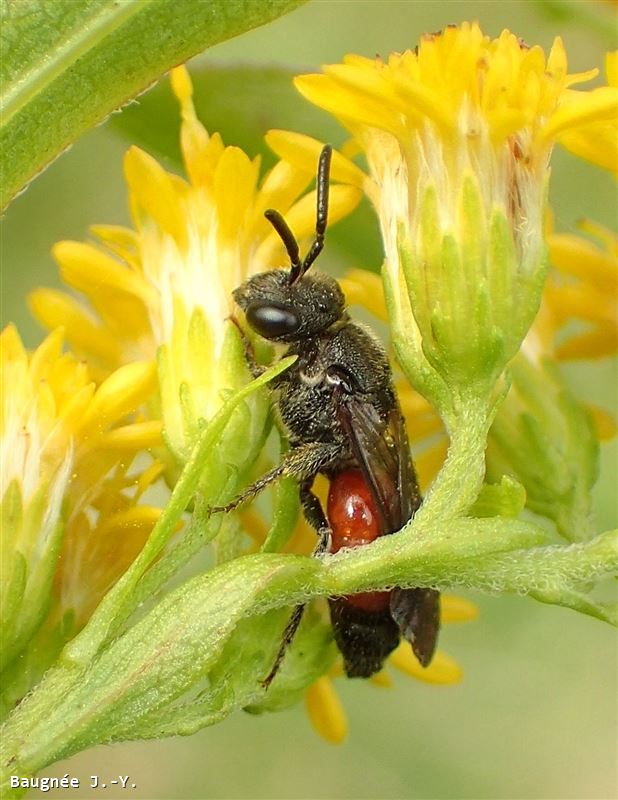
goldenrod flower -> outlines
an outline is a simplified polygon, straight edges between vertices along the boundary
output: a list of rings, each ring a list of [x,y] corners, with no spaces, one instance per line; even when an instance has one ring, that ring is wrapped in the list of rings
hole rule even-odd
[[[326,670],[334,662],[336,646],[320,613],[307,614],[289,659],[267,694],[261,682],[289,606],[318,594],[354,593],[376,585],[467,586],[494,591],[521,591],[610,620],[610,611],[579,589],[616,565],[612,539],[607,533],[578,548],[547,548],[545,532],[532,523],[512,519],[524,504],[521,484],[506,478],[479,505],[491,520],[472,519],[482,483],[487,428],[495,415],[498,379],[518,348],[538,305],[544,272],[542,227],[548,157],[554,140],[571,128],[609,119],[617,103],[611,86],[578,96],[567,88],[583,76],[569,76],[559,39],[546,60],[539,48],[526,49],[508,32],[492,43],[473,24],[425,38],[417,52],[392,56],[386,64],[353,57],[321,76],[301,79],[302,90],[342,118],[368,157],[370,178],[341,154],[334,154],[332,176],[346,185],[331,188],[331,222],[351,210],[363,187],[378,208],[385,242],[387,296],[404,369],[436,404],[449,427],[450,455],[418,513],[398,538],[385,536],[369,553],[349,553],[321,561],[264,551],[284,550],[298,502],[285,481],[277,488],[277,505],[263,551],[246,559],[236,517],[216,518],[211,509],[244,485],[269,426],[269,401],[259,389],[289,362],[284,360],[249,385],[241,338],[226,318],[233,312],[231,292],[251,274],[288,262],[281,243],[262,216],[266,207],[277,207],[301,240],[315,228],[315,194],[303,194],[316,169],[300,148],[259,181],[259,161],[209,135],[196,118],[188,74],[181,67],[171,77],[182,112],[181,145],[188,180],[171,174],[135,147],[125,161],[134,230],[100,226],[93,230],[100,244],[60,243],[55,252],[65,281],[88,299],[88,307],[60,292],[40,290],[31,297],[35,314],[54,331],[34,354],[28,355],[12,327],[3,338],[2,445],[11,451],[1,513],[10,535],[3,538],[3,637],[9,643],[6,701],[28,694],[5,727],[9,780],[98,742],[193,732],[241,707],[257,711],[288,706],[306,691],[309,716],[322,736],[336,742],[345,735],[345,720]],[[522,368],[519,386],[538,405],[540,423],[561,403],[565,418],[532,431],[566,439],[565,458],[535,438],[530,448],[549,465],[530,506],[554,520],[560,532],[574,540],[592,536],[586,517],[596,444],[586,417],[554,380],[551,397]],[[461,678],[459,666],[440,651],[428,669],[422,669],[404,642],[388,663],[414,677],[442,685]],[[430,406],[403,392],[402,406],[418,420],[414,436],[444,440]],[[218,564],[168,589],[169,582],[202,546],[216,538]],[[164,470],[169,485],[180,475],[162,512],[144,502],[146,491]],[[470,603],[446,596],[442,622],[472,619],[477,612]],[[51,663],[68,635],[73,638],[33,692],[28,684]],[[193,512],[186,538],[171,542],[187,511]],[[61,352],[60,320],[77,357]],[[583,462],[581,481],[570,487],[568,467]],[[386,670],[372,680],[378,687],[391,684]],[[163,461],[143,462],[152,446]],[[415,530],[427,530],[434,540],[415,537]],[[143,611],[144,598],[154,596],[152,607]],[[505,448],[509,468],[518,465]]]
[[[260,181],[260,158],[250,159],[239,147],[225,147],[218,134],[209,135],[195,115],[190,78],[184,66],[172,71],[172,86],[182,108],[181,145],[188,182],[164,170],[150,155],[133,146],[126,155],[125,169],[135,230],[106,226],[92,227],[100,245],[61,241],[53,248],[64,281],[87,296],[94,315],[64,293],[42,288],[30,295],[34,314],[48,327],[63,322],[68,340],[77,352],[86,354],[104,373],[121,363],[158,356],[162,412],[166,442],[181,462],[188,457],[200,417],[208,421],[221,405],[223,393],[239,386],[245,379],[236,332],[225,322],[233,312],[232,291],[252,274],[289,263],[280,240],[263,214],[271,206],[283,213],[299,240],[309,235],[315,226],[315,192],[301,197],[316,169],[299,170],[282,160]],[[332,186],[330,216],[333,222],[349,212],[360,198],[360,191],[348,186]]]
[[[576,93],[568,87],[595,76],[596,71],[569,75],[562,42],[556,39],[547,58],[539,47],[528,47],[506,30],[494,41],[483,35],[478,25],[465,23],[422,38],[417,50],[390,55],[386,61],[348,55],[342,64],[324,66],[324,74],[297,77],[296,85],[305,97],[334,114],[353,135],[355,142],[366,155],[370,177],[362,182],[379,215],[386,258],[386,279],[392,310],[395,338],[417,354],[413,379],[433,398],[441,387],[431,373],[435,371],[447,383],[493,382],[517,349],[537,310],[545,257],[542,224],[550,153],[557,136],[591,122],[614,119],[618,102],[616,91],[611,87]]]
[[[354,135],[367,156],[374,185],[367,188],[380,214],[387,253],[391,254],[394,244],[388,241],[396,232],[388,227],[398,219],[408,220],[412,230],[419,213],[418,202],[428,182],[437,185],[443,227],[456,226],[459,220],[457,201],[462,178],[471,170],[481,184],[486,211],[496,203],[509,212],[522,248],[531,247],[528,215],[541,202],[548,155],[556,136],[596,118],[612,120],[616,109],[616,93],[607,87],[586,93],[567,92],[569,86],[595,77],[596,70],[569,76],[562,41],[557,37],[547,59],[540,47],[529,48],[507,30],[495,41],[483,35],[477,24],[464,23],[423,37],[416,51],[391,54],[386,62],[349,55],[342,64],[326,66],[323,75],[303,75],[295,83],[304,96],[334,114]]]
[[[121,367],[96,388],[85,363],[62,351],[64,333],[58,328],[30,355],[24,348],[15,327],[9,325],[0,336],[0,357],[2,392],[0,435],[2,470],[0,489],[3,519],[2,544],[3,657],[8,664],[28,642],[41,623],[50,605],[52,584],[59,562],[66,579],[75,580],[77,576],[64,561],[71,547],[71,531],[89,518],[86,528],[98,526],[110,501],[108,473],[130,463],[138,449],[160,443],[159,427],[141,423],[135,413],[156,389],[153,364],[138,362]],[[97,566],[109,584],[127,565],[127,559],[119,558],[111,568],[106,561]],[[114,551],[120,544],[107,520],[106,548]],[[92,591],[92,575],[81,573],[82,591]],[[80,545],[87,552],[93,540],[85,536]],[[63,610],[79,613],[78,605],[66,604]],[[113,512],[122,512],[117,501],[113,501]],[[130,483],[139,483],[139,478],[132,477]],[[121,447],[109,443],[121,440]]]

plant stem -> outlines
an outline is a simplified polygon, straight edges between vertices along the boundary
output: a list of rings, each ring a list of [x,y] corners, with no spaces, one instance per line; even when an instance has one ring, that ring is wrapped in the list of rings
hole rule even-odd
[[[493,414],[487,407],[487,402],[471,394],[460,401],[454,412],[445,419],[450,438],[450,444],[447,458],[416,516],[415,520],[420,524],[432,523],[436,520],[452,519],[464,515],[476,499],[481,488],[485,471],[485,451],[487,434]]]

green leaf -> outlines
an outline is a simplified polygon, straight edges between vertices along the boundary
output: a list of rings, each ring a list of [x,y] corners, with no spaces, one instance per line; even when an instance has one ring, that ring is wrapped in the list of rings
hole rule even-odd
[[[44,167],[81,134],[144,90],[164,72],[210,46],[263,24],[300,5],[303,0],[272,0],[262,3],[240,0],[178,1],[108,0],[6,0],[1,10],[3,111],[0,133],[1,166],[3,178],[0,206],[4,206]]]
[[[197,692],[199,701],[210,708],[215,720],[219,708],[233,708],[234,697],[225,697],[227,677],[223,684],[210,678],[209,672],[216,669],[227,642],[242,618],[252,613],[258,600],[269,590],[278,593],[292,582],[306,582],[319,568],[318,562],[300,557],[262,555],[232,561],[204,575],[196,576],[169,594],[137,624],[117,640],[84,670],[65,664],[47,674],[39,688],[11,719],[11,729],[19,742],[24,725],[31,733],[28,746],[22,750],[18,774],[28,774],[57,759],[99,742],[127,739],[137,735],[148,736],[147,721],[151,713],[159,725],[159,712],[167,707],[172,723],[174,702],[186,698],[186,692]],[[254,636],[249,640],[249,649],[253,654],[233,684],[232,690],[242,704],[265,691],[255,682],[254,665],[263,671],[263,650],[270,661],[272,642],[264,643]],[[17,742],[3,737],[2,748],[13,748]],[[181,706],[181,724],[185,723],[186,709]]]
[[[317,678],[326,673],[336,659],[338,651],[334,641],[331,625],[325,621],[324,616],[315,607],[308,605],[305,610],[302,622],[272,684],[267,691],[260,696],[257,702],[245,709],[251,713],[257,713],[278,711],[292,706],[301,700],[307,689]],[[261,678],[268,673],[272,665],[272,659],[262,666]],[[270,636],[270,641],[274,641],[278,649],[281,639],[274,636]],[[290,609],[285,609],[284,624],[289,620]],[[228,650],[233,640],[229,640]],[[274,614],[270,611],[265,617]]]
[[[469,516],[479,518],[496,516],[515,517],[523,510],[526,500],[526,491],[520,483],[507,475],[503,475],[499,483],[491,484],[487,483],[483,485],[477,499],[469,511]]]
[[[273,521],[265,541],[261,548],[261,552],[279,552],[292,536],[298,518],[300,506],[299,506],[298,483],[292,478],[288,477],[282,479],[275,488],[275,493]]]

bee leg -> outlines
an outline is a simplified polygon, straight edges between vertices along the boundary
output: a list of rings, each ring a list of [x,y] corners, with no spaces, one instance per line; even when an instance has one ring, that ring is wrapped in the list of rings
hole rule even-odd
[[[314,557],[320,555],[328,550],[330,545],[331,530],[318,497],[310,490],[315,476],[312,476],[301,481],[299,492],[305,517],[311,526],[315,529],[318,536],[318,542],[313,553]],[[305,606],[302,604],[295,607],[286,627],[273,665],[267,677],[261,682],[266,689],[275,677],[279,669],[286,652],[292,642],[301,621]]]
[[[330,529],[318,499],[309,489],[317,473],[341,456],[341,446],[336,444],[326,444],[318,442],[301,445],[290,450],[279,465],[265,474],[232,501],[225,506],[211,508],[211,513],[231,511],[254,497],[271,483],[283,476],[296,477],[301,482],[300,495],[306,517],[316,530],[320,539],[313,555],[319,555],[327,550],[330,542]],[[304,604],[295,608],[285,629],[281,643],[271,670],[261,684],[267,689],[278,671],[287,649],[294,637],[302,618],[304,608]]]
[[[240,335],[243,346],[245,359],[248,367],[253,377],[256,378],[263,374],[267,368],[257,362],[253,345],[246,333],[234,316],[227,317],[231,323],[235,325]]]
[[[330,545],[331,530],[318,497],[311,490],[311,486],[314,480],[313,476],[302,481],[299,488],[300,498],[304,513],[306,519],[316,532],[318,536],[318,542],[314,551],[313,555],[316,556],[320,555],[328,550]]]
[[[246,488],[241,494],[237,495],[234,499],[224,506],[215,506],[210,508],[210,513],[220,513],[232,511],[255,497],[269,485],[277,480],[285,474],[285,462],[282,463],[266,473],[260,478]]]
[[[287,624],[275,659],[272,667],[269,673],[260,683],[266,689],[269,687],[278,672],[286,652],[293,639],[301,621],[305,606],[304,604],[296,606]]]
[[[304,444],[293,448],[287,452],[279,465],[266,473],[225,506],[215,507],[210,508],[211,513],[229,512],[255,497],[266,487],[281,477],[286,476],[294,477],[302,481],[309,476],[314,477],[323,467],[339,458],[341,451],[341,446],[336,444],[326,444],[319,442]]]

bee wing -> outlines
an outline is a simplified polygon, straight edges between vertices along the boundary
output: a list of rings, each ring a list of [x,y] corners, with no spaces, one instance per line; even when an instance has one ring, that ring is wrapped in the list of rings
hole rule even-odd
[[[349,440],[352,451],[358,462],[375,501],[381,524],[382,535],[396,532],[409,520],[420,504],[420,494],[410,457],[404,420],[398,408],[392,409],[386,421],[382,420],[375,406],[353,396],[347,396],[342,399],[339,409],[339,420]]]
[[[410,456],[405,424],[399,408],[394,407],[384,423],[374,405],[347,395],[342,401],[339,412],[340,422],[349,439],[352,449],[374,498],[380,518],[383,534],[393,533],[402,528],[420,506],[421,499],[416,477]],[[439,591],[427,588],[396,588],[391,591],[390,614],[401,634],[409,642],[422,667],[429,664],[435,650],[440,623]]]
[[[436,647],[440,624],[440,595],[437,590],[428,588],[396,588],[391,591],[390,608],[391,616],[398,626],[401,634],[410,644],[421,666],[426,667],[431,661]]]

